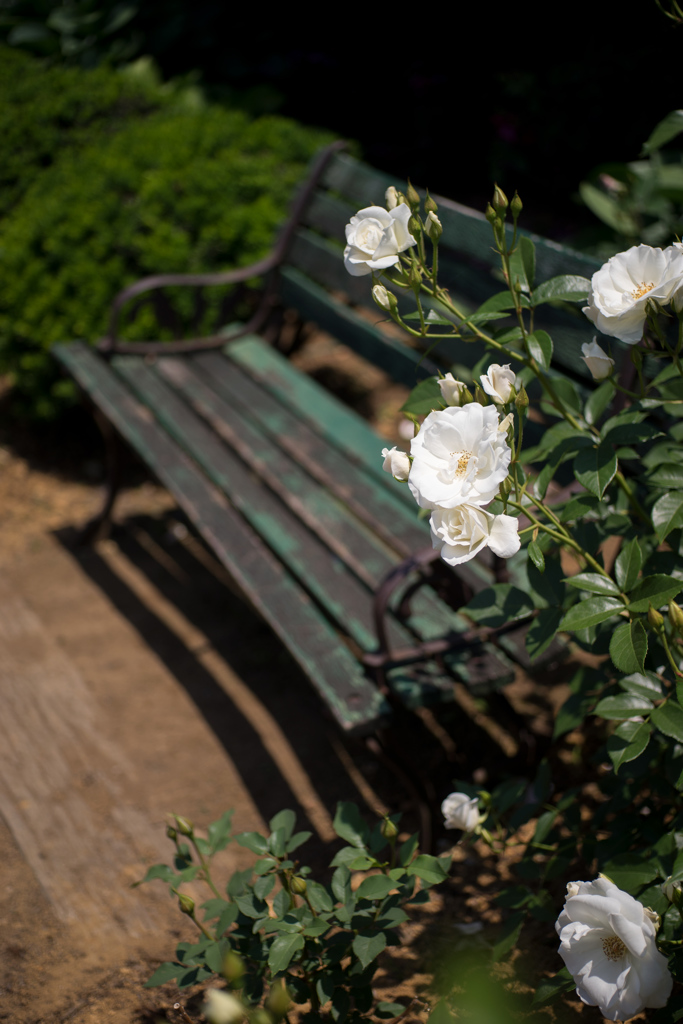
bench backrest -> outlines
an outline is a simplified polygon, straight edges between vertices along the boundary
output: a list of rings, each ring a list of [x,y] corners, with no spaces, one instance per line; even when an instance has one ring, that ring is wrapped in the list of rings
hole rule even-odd
[[[391,185],[402,187],[401,182],[354,159],[344,152],[332,158],[309,204],[281,272],[284,301],[387,372],[396,380],[412,387],[418,379],[455,364],[472,367],[485,351],[478,343],[447,342],[434,349],[426,360],[408,335],[399,338],[395,329],[389,334],[376,325],[382,320],[381,312],[371,301],[371,277],[353,277],[345,270],[342,257],[345,225],[358,209],[372,205],[385,205],[385,190]],[[439,251],[440,281],[466,312],[471,312],[504,286],[490,227],[483,214],[453,201],[435,195],[443,230]],[[577,381],[593,386],[589,372],[581,357],[581,345],[592,340],[596,331],[577,305],[551,306],[546,304],[537,310],[535,327],[547,330],[555,342],[553,368]],[[596,259],[527,232],[523,232],[536,244],[536,282],[567,273],[588,278],[602,265]],[[374,319],[354,313],[354,305],[373,309]],[[513,326],[513,319],[496,321],[495,327]],[[616,341],[612,348],[623,351],[627,348]]]

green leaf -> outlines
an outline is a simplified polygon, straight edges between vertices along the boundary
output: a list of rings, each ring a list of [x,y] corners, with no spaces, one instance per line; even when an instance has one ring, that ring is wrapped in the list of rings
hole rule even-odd
[[[224,955],[229,947],[228,943],[215,942],[213,945],[209,946],[205,952],[205,961],[207,966],[216,974],[221,975],[223,971],[223,963]]]
[[[615,730],[613,735],[608,738],[607,745],[607,751],[617,773],[622,764],[632,761],[642,753],[648,745],[651,733],[651,725],[646,722],[641,723],[625,721]]]
[[[565,578],[564,582],[581,590],[599,594],[618,596],[620,592],[619,589],[611,579],[598,573],[583,572],[571,577]]]
[[[268,839],[267,847],[268,851],[276,858],[281,858],[285,856],[286,831],[284,827],[279,827],[272,831]]]
[[[227,930],[237,919],[239,911],[237,905],[232,902],[221,915],[216,925],[215,929],[217,936],[222,936]]]
[[[203,920],[207,921],[220,917],[223,912],[232,905],[228,901],[221,898],[212,898],[200,905],[205,912]]]
[[[678,594],[683,587],[683,582],[672,577],[662,574],[657,574],[643,578],[628,595],[629,601],[628,609],[632,613],[647,613],[650,604],[656,609],[670,600]]]
[[[323,884],[310,880],[307,883],[307,894],[314,909],[319,912],[327,912],[333,910],[333,903],[327,890]]]
[[[356,897],[359,899],[382,899],[387,896],[390,891],[395,888],[395,882],[383,874],[377,874],[364,879],[356,891]]]
[[[352,945],[353,951],[358,958],[364,970],[386,947],[387,943],[385,933],[380,933],[372,935],[367,935],[359,934],[355,936]]]
[[[585,410],[585,417],[587,422],[591,425],[596,425],[610,404],[615,393],[615,389],[614,384],[610,381],[606,380],[591,394],[586,403]]]
[[[514,310],[514,301],[509,290],[505,290],[497,293],[487,299],[476,311],[478,313],[493,311]]]
[[[303,949],[305,942],[304,937],[299,933],[279,934],[273,942],[270,948],[268,956],[268,965],[272,973],[276,974],[286,970],[292,958],[299,950]]]
[[[264,857],[257,860],[254,865],[254,873],[257,875],[263,875],[265,874],[277,866],[278,861],[271,857]]]
[[[650,717],[650,721],[665,735],[677,740],[679,742],[683,742],[683,709],[680,705],[670,700],[666,703],[661,705],[655,709]]]
[[[599,498],[603,496],[605,490],[616,474],[617,470],[617,456],[609,443],[602,442],[598,447],[583,448],[574,459],[574,470],[576,477],[585,488]]]
[[[369,827],[362,817],[357,806],[353,802],[340,801],[337,805],[333,826],[336,834],[353,846],[359,848],[366,848],[369,837]]]
[[[525,643],[528,654],[532,660],[541,655],[553,641],[563,615],[562,609],[551,607],[539,611],[527,631]]]
[[[607,719],[627,719],[639,715],[644,712],[649,713],[653,708],[653,704],[648,698],[633,694],[623,694],[605,698],[599,701],[593,713],[598,716]]]
[[[235,838],[239,845],[246,848],[259,855],[265,855],[268,851],[268,843],[267,839],[258,833],[254,832],[246,832],[237,835]]]
[[[252,919],[256,919],[268,915],[268,905],[262,900],[257,898],[253,893],[248,892],[243,895],[237,895],[233,897],[234,901],[242,914]]]
[[[507,624],[530,615],[533,611],[533,604],[527,594],[520,589],[509,584],[495,584],[484,589],[478,594],[465,606],[460,610],[476,622],[493,627]]]
[[[531,560],[538,570],[539,572],[543,572],[545,568],[545,559],[542,551],[537,542],[531,541],[528,546],[528,553]]]
[[[537,330],[527,336],[527,340],[529,348],[529,353],[544,370],[548,370],[550,366],[553,354],[553,345],[552,338],[544,330]]]
[[[404,1012],[405,1006],[399,1003],[387,1002],[380,1002],[376,1007],[373,1014],[381,1018],[392,1018],[398,1016]]]
[[[284,917],[290,909],[291,903],[290,897],[285,889],[281,889],[276,895],[273,901],[273,908],[274,912],[278,918]]]
[[[655,127],[646,141],[643,146],[643,155],[649,155],[674,138],[683,130],[683,110],[678,109],[671,112],[662,119]]]
[[[663,695],[663,689],[660,680],[652,673],[634,673],[619,680],[619,684],[626,692],[635,694],[655,700],[661,699]]]
[[[647,482],[649,486],[681,491],[683,488],[683,466],[672,462],[663,462],[656,467],[653,472],[648,475]]]
[[[611,637],[609,650],[611,658],[616,668],[623,672],[630,673],[644,670],[644,660],[647,653],[648,645],[647,633],[641,621],[635,620],[630,622],[625,622],[618,626]]]
[[[290,839],[286,843],[286,853],[291,853],[308,840],[312,834],[310,831],[303,831],[293,834]]]
[[[561,513],[560,518],[563,523],[571,522],[576,519],[580,519],[585,518],[587,514],[595,510],[599,503],[599,499],[595,496],[591,494],[582,494],[568,501]]]
[[[585,181],[579,184],[579,193],[586,206],[601,220],[619,234],[634,238],[639,234],[638,224],[617,201],[595,186]]]
[[[635,538],[623,546],[615,564],[615,573],[617,582],[622,591],[629,591],[636,584],[643,560],[639,539]]]
[[[231,841],[231,823],[234,811],[228,810],[216,821],[210,824],[207,829],[209,841],[213,852],[221,850]]]
[[[576,983],[570,974],[567,968],[563,967],[554,977],[544,979],[538,986],[531,1005],[536,1005],[554,1000],[562,994],[576,990]]]
[[[181,964],[169,962],[164,962],[157,969],[145,983],[143,987],[148,988],[157,987],[175,979],[185,971],[186,967]]]
[[[605,595],[583,601],[569,609],[560,624],[560,630],[573,631],[590,627],[611,618],[624,610],[624,603],[616,597]]]
[[[350,883],[351,873],[346,866],[342,865],[335,870],[331,880],[331,885],[332,891],[336,899],[342,904],[346,903],[351,894],[351,890]]]
[[[525,911],[521,910],[512,913],[503,924],[499,936],[492,949],[492,958],[494,962],[501,960],[515,945],[517,941],[525,920]]]
[[[675,491],[665,494],[659,498],[652,508],[652,521],[659,540],[661,543],[672,530],[683,526],[683,491]]]
[[[143,879],[132,884],[131,889],[147,882],[158,878],[169,884],[173,882],[176,878],[176,874],[168,865],[162,864],[157,864],[150,867],[147,871]]]
[[[615,423],[608,430],[603,427],[602,434],[603,443],[625,445],[643,442],[662,433],[650,423],[632,422]]]
[[[449,1009],[445,999],[441,999],[436,1005],[434,1009],[428,1018],[427,1024],[453,1024],[454,1018]]]
[[[402,843],[398,850],[398,859],[400,864],[405,867],[410,863],[419,845],[419,836],[417,832],[409,837],[406,841]]]
[[[271,833],[283,828],[285,842],[288,841],[292,836],[296,823],[296,815],[294,811],[290,809],[284,809],[276,814],[269,822],[269,826]]]
[[[421,381],[414,387],[400,411],[417,415],[426,415],[433,410],[442,408],[444,404],[437,378],[430,377]]]
[[[640,888],[658,876],[658,867],[651,862],[631,853],[624,853],[616,856],[605,864],[602,870],[618,887],[630,893]]]
[[[414,875],[431,884],[437,884],[445,880],[448,876],[448,872],[445,868],[440,858],[425,854],[420,854],[409,864],[406,870],[409,875]]]
[[[264,899],[273,890],[275,883],[275,878],[274,874],[268,874],[258,878],[254,884],[254,892],[257,898]]]
[[[553,278],[540,285],[533,293],[530,301],[532,306],[536,306],[542,303],[559,300],[573,302],[579,302],[586,301],[591,287],[591,282],[586,278],[575,275],[562,275]]]

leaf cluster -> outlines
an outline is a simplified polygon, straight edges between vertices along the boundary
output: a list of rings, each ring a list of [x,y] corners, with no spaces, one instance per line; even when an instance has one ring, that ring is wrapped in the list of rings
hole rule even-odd
[[[293,855],[312,833],[295,831],[295,812],[281,811],[269,822],[269,835],[252,832],[231,834],[229,813],[209,827],[206,840],[189,831],[192,847],[180,839],[175,829],[170,829],[176,849],[173,866],[162,864],[151,866],[143,880],[163,879],[175,894],[185,882],[203,881],[211,886],[214,896],[202,905],[203,921],[191,914],[203,934],[197,943],[179,943],[175,961],[162,964],[147,982],[148,988],[173,980],[182,988],[213,976],[224,976],[247,1004],[257,1005],[277,979],[283,978],[294,1003],[312,1003],[312,1019],[359,1020],[371,1013],[389,1018],[404,1012],[401,1004],[378,1004],[371,989],[378,955],[387,947],[399,943],[397,928],[409,918],[405,908],[429,901],[428,889],[446,879],[451,859],[419,853],[417,834],[398,842],[397,814],[369,827],[354,803],[340,802],[334,820],[335,831],[345,844],[337,851],[330,866],[334,869],[328,884],[313,879],[311,869]],[[232,840],[252,851],[258,858],[252,868],[233,873],[222,896],[213,883],[210,864],[214,854]],[[242,966],[238,973],[226,966],[226,954],[236,954]],[[368,872],[358,885],[357,872]]]

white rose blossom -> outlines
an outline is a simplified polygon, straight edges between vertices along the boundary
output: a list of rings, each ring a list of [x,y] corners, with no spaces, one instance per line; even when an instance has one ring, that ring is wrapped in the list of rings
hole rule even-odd
[[[516,375],[510,368],[510,364],[501,365],[492,363],[488,368],[487,374],[479,376],[484,391],[493,398],[496,403],[504,405],[509,401],[513,394],[516,379]]]
[[[683,278],[683,252],[671,246],[664,250],[640,244],[614,256],[593,275],[587,306],[582,310],[602,333],[618,338],[628,344],[637,344],[642,337],[646,318],[646,305],[651,298],[662,304],[667,304]]]
[[[519,550],[518,519],[504,514],[495,516],[478,506],[463,504],[451,509],[437,509],[432,512],[430,522],[433,548],[441,548],[440,554],[444,562],[453,566],[466,562],[487,546],[499,557],[509,558]]]
[[[395,446],[390,449],[384,448],[381,453],[384,458],[383,469],[387,472],[391,473],[394,478],[400,481],[406,481],[410,472],[411,464],[409,456]]]
[[[606,354],[598,343],[595,337],[590,344],[586,343],[582,344],[582,359],[586,364],[594,380],[599,381],[604,380],[611,375],[615,365],[614,360]]]
[[[463,392],[467,390],[466,384],[460,381],[455,380],[452,373],[448,372],[443,378],[438,378],[437,380],[441,393],[442,399],[450,406],[460,406],[462,403]]]
[[[481,506],[487,504],[497,495],[500,484],[507,476],[511,453],[504,431],[500,430],[498,414],[494,406],[483,407],[476,402],[462,407],[450,407],[429,413],[411,444],[412,464],[408,481],[412,494],[420,507],[431,509],[449,509],[464,504]]]
[[[472,832],[484,820],[485,815],[480,814],[476,797],[470,798],[465,793],[455,792],[445,798],[440,807],[445,820],[445,829],[459,829],[466,832]]]
[[[673,985],[666,959],[657,949],[655,940],[657,915],[643,907],[638,901],[602,875],[594,881],[569,883],[564,907],[556,923],[556,929],[560,938],[559,952],[575,982],[578,996],[586,1005],[597,1006],[604,1017],[614,1021],[626,1021],[644,1009],[665,1006]]]
[[[369,207],[359,211],[345,227],[347,244],[344,253],[344,260],[347,271],[354,276],[361,276],[386,269],[396,264],[399,260],[399,253],[416,244],[416,240],[407,228],[411,213],[410,208],[405,204],[400,204],[389,211],[377,206]]]

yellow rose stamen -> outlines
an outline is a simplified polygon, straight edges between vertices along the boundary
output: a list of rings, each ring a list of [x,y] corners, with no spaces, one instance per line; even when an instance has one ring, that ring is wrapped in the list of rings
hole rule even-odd
[[[647,283],[641,282],[639,286],[638,286],[630,292],[632,299],[636,300],[646,294],[654,288],[654,282]]]
[[[608,960],[612,961],[616,961],[622,958],[626,951],[626,947],[622,940],[615,935],[611,935],[603,940],[602,944],[604,953]]]
[[[462,452],[451,452],[450,454],[452,458],[457,457],[457,467],[454,475],[457,477],[463,476],[466,472],[469,461],[472,456],[472,452],[464,451]]]

